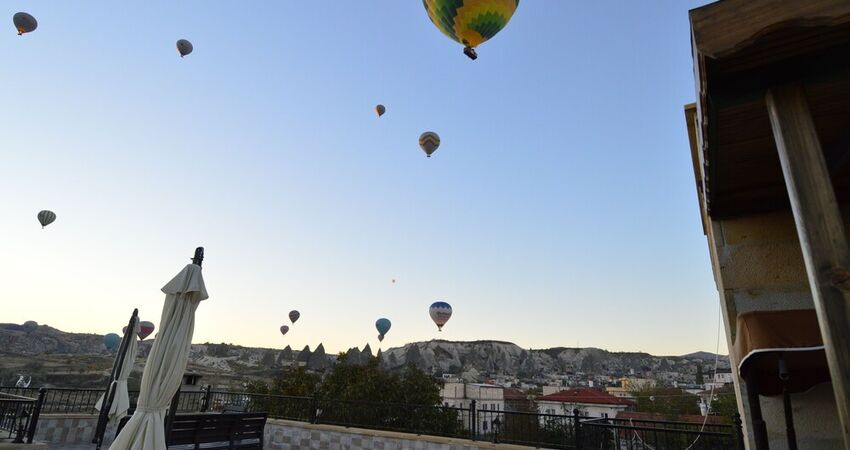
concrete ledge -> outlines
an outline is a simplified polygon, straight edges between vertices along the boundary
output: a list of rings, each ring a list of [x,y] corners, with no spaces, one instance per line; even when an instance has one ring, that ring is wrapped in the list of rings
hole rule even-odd
[[[93,419],[98,420],[98,414],[74,413],[53,413],[49,414],[39,414],[39,420],[44,419]]]
[[[267,424],[301,429],[310,431],[356,435],[365,437],[391,439],[405,441],[417,441],[439,445],[460,446],[465,448],[511,450],[527,450],[531,447],[508,444],[496,444],[485,441],[475,441],[459,438],[446,437],[389,431],[356,428],[333,425],[315,424],[279,419],[268,419]]]
[[[48,444],[39,442],[34,442],[30,444],[14,444],[9,440],[0,440],[0,450],[48,450]]]

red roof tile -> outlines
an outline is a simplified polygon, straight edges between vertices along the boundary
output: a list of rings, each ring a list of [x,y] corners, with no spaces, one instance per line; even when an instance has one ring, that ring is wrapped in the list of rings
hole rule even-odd
[[[547,401],[569,403],[603,404],[610,405],[621,405],[630,406],[634,403],[595,389],[585,388],[578,388],[576,389],[570,389],[539,397],[535,400],[540,401]]]
[[[526,392],[519,389],[513,388],[505,388],[503,392],[504,392],[504,400],[527,400],[528,396]]]

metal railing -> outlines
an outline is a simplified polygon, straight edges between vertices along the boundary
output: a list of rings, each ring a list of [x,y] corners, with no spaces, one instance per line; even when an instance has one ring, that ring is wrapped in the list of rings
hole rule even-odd
[[[0,437],[4,436],[9,439],[13,439],[12,443],[32,443],[35,433],[44,399],[45,390],[41,389],[35,398],[0,392]]]
[[[91,413],[97,401],[105,391],[98,389],[56,388],[40,388],[45,390],[45,395],[44,404],[41,411],[43,413]],[[34,398],[38,396],[39,392],[39,388],[30,388],[4,387],[0,386],[0,393]],[[131,402],[135,397],[131,391]]]
[[[472,409],[427,405],[416,405],[381,402],[347,401],[321,399],[316,402],[316,414],[314,423],[421,434],[467,438],[472,438],[472,430],[468,425],[471,421]]]
[[[177,403],[177,412],[182,413],[238,411],[243,412],[267,412],[269,417],[303,422],[451,437],[568,450],[683,450],[689,446],[691,450],[743,450],[740,419],[732,425],[705,424],[685,422],[583,417],[576,412],[572,415],[544,414],[527,412],[479,409],[474,400],[466,407],[403,404],[383,402],[349,401],[311,397],[256,394],[245,392],[214,391],[208,385],[202,391],[181,391]],[[40,413],[93,413],[95,403],[104,391],[95,389],[42,388]],[[21,396],[31,403],[38,389],[0,387],[0,393],[13,396]],[[139,392],[130,390],[131,408],[135,405]]]
[[[225,411],[262,412],[268,413],[269,417],[306,422],[313,422],[313,416],[316,409],[314,399],[309,397],[267,395],[254,394],[245,392],[228,392],[205,389],[202,393],[200,412],[221,412]]]
[[[476,415],[476,435],[478,439],[501,443],[560,449],[577,449],[576,443],[577,427],[581,426],[580,419],[573,416],[511,411],[479,410]]]
[[[640,420],[599,418],[581,421],[581,440],[583,447],[592,448],[626,450],[682,450],[687,448],[691,450],[743,449],[741,431],[738,426],[728,425],[706,424],[703,428],[702,424]]]

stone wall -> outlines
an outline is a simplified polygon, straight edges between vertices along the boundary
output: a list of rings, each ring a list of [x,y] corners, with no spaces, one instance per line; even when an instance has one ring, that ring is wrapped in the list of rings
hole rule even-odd
[[[316,425],[300,422],[270,419],[265,428],[265,450],[329,449],[344,450],[370,449],[381,450],[468,450],[490,449],[511,450],[528,450],[528,447],[483,442],[460,439],[361,429],[327,425]],[[73,445],[91,443],[98,416],[82,414],[45,414],[40,417],[35,440],[47,444],[52,448],[62,447],[57,444]],[[104,448],[107,448],[114,434],[114,427],[107,430]]]
[[[713,220],[703,217],[708,226],[706,230],[715,278],[721,299],[728,347],[732,348],[735,339],[737,314],[753,311],[813,309],[814,305],[794,219],[790,211],[721,220]],[[836,449],[843,445],[832,386],[828,383],[816,387],[810,391],[792,396],[792,401],[797,438],[801,448],[820,449]],[[761,405],[771,449],[787,449],[783,405],[780,397],[761,397]],[[745,432],[753,427],[748,412],[747,387],[733,370],[739,405],[745,419]],[[844,222],[850,224],[850,205],[843,205]],[[754,448],[752,433],[746,432],[748,448]],[[734,369],[739,362],[733,353],[729,358]]]
[[[317,425],[299,422],[272,419],[266,424],[264,450],[334,449],[341,450],[371,449],[376,450],[470,450],[489,449],[512,450],[528,450],[528,447],[440,437],[342,427],[329,425]]]
[[[98,417],[95,415],[83,414],[42,414],[40,416],[34,440],[40,442],[51,444],[79,444],[90,443],[93,437],[97,422]]]

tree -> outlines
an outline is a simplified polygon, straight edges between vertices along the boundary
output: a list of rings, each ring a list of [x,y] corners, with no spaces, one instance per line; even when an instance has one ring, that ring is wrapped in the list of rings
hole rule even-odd
[[[315,405],[318,422],[322,423],[361,426],[370,428],[424,432],[434,434],[457,435],[462,431],[456,410],[441,407],[441,382],[415,367],[409,367],[401,372],[392,372],[383,368],[378,358],[372,358],[364,365],[349,362],[344,355],[340,355],[338,364],[321,379],[319,375],[309,372],[303,368],[287,371],[269,385],[259,382],[249,382],[248,392],[260,395],[252,396],[251,411],[268,411],[272,417],[302,418],[306,411],[311,414]],[[305,400],[311,406],[304,406]]]
[[[698,363],[697,365],[695,379],[696,379],[695,383],[698,384],[703,384],[704,382],[704,376],[703,372],[702,365]]]
[[[312,415],[313,402],[311,398],[317,390],[321,378],[316,374],[308,372],[302,367],[285,371],[272,381],[271,385],[258,381],[250,381],[247,386],[247,392],[258,395],[250,396],[247,410],[258,412],[268,412],[270,416],[274,417],[304,420],[309,420]]]
[[[725,386],[719,389],[715,389],[714,397],[711,403],[711,413],[722,417],[725,423],[732,423],[733,416],[739,413],[735,390],[732,386]]]
[[[686,415],[696,415],[700,414],[699,405],[699,397],[675,388],[658,387],[654,388],[649,388],[637,389],[632,391],[639,412],[649,412],[665,415],[667,420],[676,420],[679,416]]]
[[[274,351],[268,348],[264,353],[261,360],[260,365],[264,368],[273,368],[275,364],[276,360]]]

